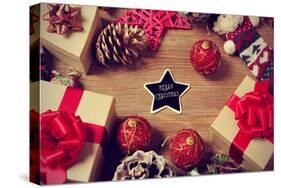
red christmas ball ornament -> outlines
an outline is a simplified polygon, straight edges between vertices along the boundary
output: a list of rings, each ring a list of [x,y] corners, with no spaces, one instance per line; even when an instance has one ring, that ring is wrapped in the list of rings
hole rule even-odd
[[[190,61],[196,71],[201,74],[206,75],[210,74],[216,71],[219,66],[221,58],[221,54],[217,45],[213,42],[209,40],[200,40],[195,43],[192,48],[190,54]]]
[[[169,154],[172,162],[178,167],[182,169],[187,169],[197,164],[201,158],[203,154],[204,148],[204,144],[203,140],[199,134],[195,131],[191,129],[184,129],[180,131],[171,139],[171,141],[169,147]]]
[[[148,147],[150,143],[152,135],[152,128],[149,122],[144,118],[140,116],[134,115],[135,116],[130,116],[126,118],[122,121],[120,126],[117,132],[117,140],[119,145],[122,150],[130,153],[139,150],[146,150]]]

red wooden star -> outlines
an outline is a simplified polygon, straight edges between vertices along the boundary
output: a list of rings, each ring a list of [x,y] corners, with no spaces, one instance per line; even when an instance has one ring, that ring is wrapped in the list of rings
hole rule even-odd
[[[47,30],[49,32],[55,32],[62,35],[66,33],[71,30],[78,31],[82,31],[83,29],[81,25],[78,20],[78,17],[80,13],[80,8],[78,7],[70,7],[70,5],[66,4],[48,4],[48,9],[49,11],[43,15],[43,19],[50,22],[49,23]]]
[[[149,49],[154,52],[158,50],[161,40],[162,36],[164,35],[164,31],[167,29],[192,29],[191,25],[188,19],[177,12],[173,11],[167,11],[149,10],[136,9],[132,10],[128,10],[124,16],[117,20],[117,22],[124,24],[133,25],[137,25],[144,28],[144,29],[146,33],[147,41]]]

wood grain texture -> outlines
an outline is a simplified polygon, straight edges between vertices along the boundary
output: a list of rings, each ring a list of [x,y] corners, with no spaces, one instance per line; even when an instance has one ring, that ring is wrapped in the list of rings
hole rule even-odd
[[[80,80],[83,87],[87,90],[93,91],[114,96],[116,97],[116,109],[119,119],[134,114],[142,115],[149,120],[154,130],[154,134],[151,148],[164,155],[169,159],[167,152],[167,144],[161,149],[161,145],[167,136],[172,136],[181,129],[186,128],[196,129],[203,138],[206,143],[206,150],[220,151],[212,142],[212,134],[210,126],[229,98],[236,89],[246,75],[253,77],[248,69],[239,57],[226,55],[223,50],[223,41],[219,36],[211,32],[209,36],[205,26],[193,24],[193,30],[169,30],[165,33],[158,52],[153,54],[149,53],[143,54],[142,58],[133,67],[119,67],[112,69],[108,69],[93,64],[87,76],[83,74]],[[182,98],[182,103],[183,113],[179,115],[168,109],[162,111],[155,114],[150,114],[150,108],[152,101],[152,97],[143,87],[144,83],[158,81],[163,73],[165,69],[170,69],[176,81],[191,84],[191,88]],[[219,46],[222,56],[222,61],[221,65],[216,73],[207,77],[201,76],[194,70],[189,61],[189,51],[194,43],[201,39],[208,39],[213,41]],[[112,138],[111,145],[106,149],[108,153],[103,175],[103,180],[108,180],[112,179],[115,168],[122,158],[122,156],[116,147],[115,138]],[[262,25],[257,30],[269,45],[273,48],[273,29],[267,25]],[[118,10],[112,17],[101,10],[100,13],[105,23],[122,14],[123,10]],[[60,71],[64,72],[69,68],[61,63],[57,63],[56,68]],[[179,170],[178,174],[183,174]]]

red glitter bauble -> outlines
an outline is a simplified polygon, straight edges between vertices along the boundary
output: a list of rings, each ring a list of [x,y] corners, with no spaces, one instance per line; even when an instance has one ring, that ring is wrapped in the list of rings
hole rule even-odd
[[[218,47],[214,42],[207,40],[200,40],[195,43],[192,48],[190,54],[190,59],[191,63],[197,72],[201,74],[206,75],[210,74],[216,71],[219,66],[221,58],[221,55]]]
[[[201,137],[197,132],[191,129],[184,129],[180,131],[171,139],[171,140],[169,148],[169,154],[172,162],[178,167],[182,169],[187,169],[197,164],[203,155],[204,145],[203,139]]]
[[[148,147],[150,143],[152,135],[152,128],[149,122],[144,118],[140,116],[130,116],[124,119],[121,124],[117,132],[117,140],[119,145],[122,150],[129,153],[134,152],[138,150],[146,150]]]

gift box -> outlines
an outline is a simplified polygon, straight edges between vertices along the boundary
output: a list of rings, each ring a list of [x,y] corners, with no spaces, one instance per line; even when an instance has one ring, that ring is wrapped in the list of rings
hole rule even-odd
[[[40,13],[41,11],[40,22],[40,40],[41,44],[47,48],[58,60],[69,65],[75,69],[82,72],[87,73],[90,66],[93,61],[93,51],[91,48],[93,43],[96,39],[102,27],[102,24],[98,12],[98,8],[95,6],[69,5],[73,8],[80,8],[80,16],[77,16],[77,20],[81,25],[83,31],[70,31],[64,34],[59,34],[55,32],[48,32],[49,22],[43,19],[49,11],[48,4],[44,3],[39,4],[41,5]]]
[[[256,82],[247,75],[238,88],[227,102],[225,106],[211,126],[214,134],[213,137],[214,142],[224,153],[229,153],[230,157],[250,171],[254,171],[268,169],[273,169],[273,153],[274,149],[273,138],[273,98],[269,91],[269,81]]]
[[[111,134],[113,128],[115,117],[115,101],[114,97],[100,94],[72,87],[68,87],[44,81],[31,83],[31,94],[30,109],[40,114],[40,180],[42,184],[57,184],[71,182],[87,182],[97,180],[100,178],[103,161],[103,151],[108,138]],[[40,96],[38,106],[38,96]]]

